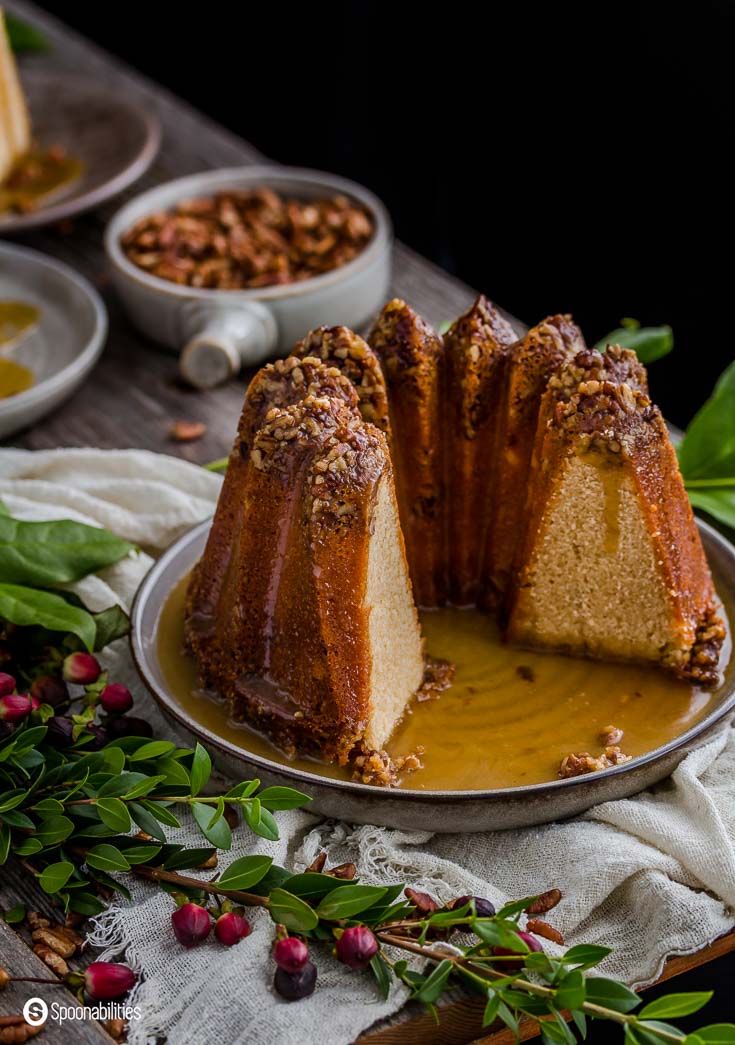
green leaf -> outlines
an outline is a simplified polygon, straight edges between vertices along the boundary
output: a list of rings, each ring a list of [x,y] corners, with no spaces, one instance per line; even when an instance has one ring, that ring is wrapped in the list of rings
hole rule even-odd
[[[101,651],[111,643],[127,635],[131,629],[129,619],[123,608],[116,604],[103,611],[93,614],[96,630],[94,645],[94,651]]]
[[[581,1010],[573,1010],[571,1013],[572,1018],[583,1040],[585,1040],[587,1035],[587,1021],[585,1012]]]
[[[529,952],[529,948],[521,938],[517,935],[517,931],[502,923],[495,920],[477,918],[472,922],[473,930],[478,937],[486,943],[492,946],[500,946],[520,955],[524,955]]]
[[[514,1035],[517,1041],[519,1038],[519,1025],[517,1019],[505,1003],[501,999],[498,1009],[498,1016]]]
[[[13,850],[16,855],[23,857],[35,855],[43,849],[43,843],[38,839],[34,837],[24,839],[13,846]]]
[[[239,783],[226,793],[225,798],[246,798],[253,794],[261,784],[258,779],[248,781],[244,781]]]
[[[85,858],[87,863],[90,867],[98,869],[102,871],[116,871],[123,872],[129,870],[129,863],[121,851],[115,846],[108,844],[101,844],[94,847],[88,851]]]
[[[590,968],[598,964],[611,953],[611,949],[606,947],[591,945],[578,945],[569,949],[560,959],[565,964],[569,964],[574,965],[582,969]]]
[[[85,891],[83,892],[76,892],[72,894],[69,905],[72,910],[88,917],[96,915],[100,913],[106,909],[106,904],[98,897],[91,893]]]
[[[32,626],[40,626],[54,632],[72,633],[78,637],[89,651],[93,648],[96,630],[94,620],[87,611],[70,605],[60,596],[54,593],[6,583],[0,583],[0,617],[21,627]]]
[[[379,994],[383,1000],[387,1000],[390,994],[391,980],[390,970],[382,954],[378,951],[370,961],[370,968],[376,978]]]
[[[129,762],[134,762],[147,760],[170,754],[176,748],[174,743],[167,741],[151,741],[144,744],[135,751],[127,756]]]
[[[176,870],[196,868],[209,859],[216,851],[214,848],[182,848],[181,850],[166,858],[163,865],[165,870]]]
[[[297,790],[282,786],[275,786],[264,789],[258,796],[262,805],[271,810],[286,810],[302,806],[311,801],[310,797]]]
[[[678,449],[679,462],[685,481],[698,479],[731,478],[735,475],[735,361],[721,375],[710,398],[702,407],[688,426],[685,436]]]
[[[53,894],[64,888],[74,871],[74,866],[71,862],[65,861],[61,861],[49,865],[43,870],[38,880],[43,890],[49,894]]]
[[[211,773],[211,760],[209,755],[199,742],[197,744],[194,753],[190,772],[191,780],[191,796],[197,796],[208,781]]]
[[[493,989],[488,989],[488,1000],[484,1010],[482,1025],[484,1028],[489,1026],[497,1019],[500,1002],[500,997]]]
[[[243,807],[245,814],[245,818],[253,832],[258,836],[274,841],[279,839],[279,831],[277,823],[271,812],[263,807],[259,806],[259,815],[257,820],[251,815],[249,818],[247,812],[248,806]]]
[[[142,780],[125,790],[121,797],[128,801],[145,795],[156,789],[166,778],[162,775],[148,777],[144,776]],[[130,774],[131,776],[138,774]]]
[[[18,904],[4,913],[3,918],[6,924],[20,924],[24,921],[26,914],[26,907],[22,904]]]
[[[444,959],[435,967],[414,995],[414,999],[428,1005],[434,1004],[442,994],[453,969],[453,963],[448,959]]]
[[[385,887],[354,885],[342,885],[334,889],[323,898],[317,908],[317,913],[320,918],[331,920],[353,917],[372,906],[384,897],[387,891]]]
[[[674,1018],[689,1015],[698,1011],[712,999],[713,991],[708,992],[698,992],[676,993],[661,997],[649,1003],[637,1014],[639,1018]]]
[[[581,970],[575,968],[561,980],[556,991],[554,1003],[557,1008],[578,1009],[583,1005],[586,995],[584,977]]]
[[[159,774],[163,774],[162,781],[175,786],[180,786],[190,789],[190,776],[188,770],[178,761],[171,757],[161,757],[156,760],[156,769]]]
[[[131,865],[148,864],[153,862],[160,853],[161,847],[149,845],[139,845],[132,847],[125,847],[124,852],[124,857]]]
[[[10,851],[11,837],[11,833],[9,827],[3,823],[0,823],[0,865],[3,865],[7,860]]]
[[[68,520],[33,522],[17,520],[5,515],[0,515],[0,574],[7,583],[42,588],[74,582],[120,560],[133,550],[132,545],[103,529]]]
[[[62,814],[64,810],[63,804],[59,801],[50,797],[48,797],[34,804],[32,807],[35,812],[47,814]]]
[[[647,365],[665,356],[671,352],[674,346],[673,334],[670,326],[642,327],[636,320],[623,320],[621,327],[612,331],[599,341],[594,347],[603,353],[608,345],[613,345],[617,344],[624,348],[633,349],[642,363]]]
[[[714,485],[700,486],[694,489],[687,485],[687,493],[693,508],[706,512],[721,523],[735,530],[735,479],[733,487],[728,488]]]
[[[312,900],[320,899],[328,893],[333,891],[338,880],[329,875],[311,872],[291,876],[288,880],[288,890],[295,895]],[[357,885],[356,880],[341,884]]]
[[[177,817],[162,803],[149,799],[145,799],[140,804],[157,818],[162,823],[176,828],[180,828],[181,824]]]
[[[35,838],[42,843],[43,847],[49,847],[62,841],[68,837],[74,830],[74,824],[71,819],[65,816],[53,816],[41,822],[36,831]]]
[[[216,848],[224,850],[229,850],[231,846],[231,830],[227,821],[223,818],[217,821],[214,825],[210,826],[212,819],[213,811],[211,806],[196,802],[191,804],[191,811],[204,837]]]
[[[19,788],[4,793],[0,795],[0,813],[13,809],[22,803],[27,798],[29,791],[23,788]]]
[[[270,894],[269,912],[274,922],[283,924],[292,931],[299,932],[307,932],[316,927],[319,920],[317,913],[304,901],[281,888],[275,888]]]
[[[166,836],[155,816],[141,805],[135,802],[130,802],[128,806],[128,810],[133,820],[140,829],[164,844],[166,841]]]
[[[715,1024],[707,1026],[696,1031],[696,1037],[707,1045],[733,1045],[735,1042],[735,1025],[729,1024]]]
[[[42,52],[48,50],[48,42],[41,32],[27,23],[6,12],[5,21],[8,36],[12,50],[17,53],[26,52]]]
[[[217,883],[219,887],[235,890],[246,890],[264,878],[272,864],[272,857],[254,855],[244,857],[235,861],[224,870]]]
[[[103,823],[115,832],[125,834],[131,829],[131,816],[125,803],[120,798],[103,798],[96,801],[95,806]]]
[[[639,1005],[640,999],[638,995],[623,984],[606,978],[596,977],[589,977],[586,982],[587,988],[587,994],[586,1001],[612,1009],[617,1012],[626,1013],[631,1011]]]

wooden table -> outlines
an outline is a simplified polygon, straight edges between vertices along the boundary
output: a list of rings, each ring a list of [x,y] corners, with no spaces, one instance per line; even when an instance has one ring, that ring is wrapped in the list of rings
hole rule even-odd
[[[244,379],[204,393],[188,390],[178,381],[175,357],[159,351],[131,328],[109,290],[102,241],[104,225],[123,200],[119,199],[99,211],[75,220],[70,227],[45,229],[22,238],[24,243],[65,261],[90,278],[102,292],[110,314],[110,334],[105,352],[93,375],[72,400],[40,424],[13,440],[13,445],[34,449],[87,445],[105,448],[141,447],[184,457],[200,464],[227,454],[242,401]],[[23,58],[23,69],[37,67],[87,75],[141,101],[159,117],[164,131],[161,151],[151,170],[128,194],[165,180],[212,167],[248,164],[263,159],[254,148],[66,28],[25,0],[8,0],[7,8],[40,28],[51,42],[50,53]],[[436,325],[459,314],[472,300],[475,292],[399,243],[395,246],[393,292],[409,301]],[[412,1013],[363,1035],[364,1045],[409,1045],[414,1042],[463,1045],[474,1040],[501,1045],[508,1039],[503,1031],[485,1037],[481,1027],[481,1006],[463,999],[446,1007],[438,1029],[431,1018]],[[21,901],[30,909],[52,911],[49,900],[18,866],[5,866],[0,881],[0,908],[7,910]],[[47,969],[13,930],[0,921],[0,952],[3,964],[17,975],[48,975]],[[666,975],[673,975],[735,950],[735,931],[694,957],[670,961]],[[206,423],[206,436],[193,444],[179,444],[171,441],[167,430],[176,418]],[[96,1043],[112,1041],[95,1022],[73,1025],[80,1042]],[[30,990],[26,994],[14,989],[0,994],[0,1015],[19,1011]],[[68,1032],[48,1022],[41,1040],[49,1045],[68,1041]]]

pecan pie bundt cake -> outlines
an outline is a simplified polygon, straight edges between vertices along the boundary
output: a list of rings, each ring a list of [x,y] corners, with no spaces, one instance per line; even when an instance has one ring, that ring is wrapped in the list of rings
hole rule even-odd
[[[646,371],[632,352],[611,345],[604,354],[586,347],[570,316],[551,316],[518,340],[509,323],[482,296],[441,338],[402,300],[386,304],[367,342],[344,327],[318,328],[297,345],[292,356],[262,368],[250,384],[206,550],[191,579],[187,596],[186,641],[198,664],[203,683],[226,697],[232,716],[263,731],[282,748],[345,764],[353,756],[378,755],[424,679],[424,652],[415,603],[427,609],[448,603],[498,609],[510,642],[591,657],[655,663],[701,685],[715,685],[724,630],[704,552],[662,416],[648,398]]]

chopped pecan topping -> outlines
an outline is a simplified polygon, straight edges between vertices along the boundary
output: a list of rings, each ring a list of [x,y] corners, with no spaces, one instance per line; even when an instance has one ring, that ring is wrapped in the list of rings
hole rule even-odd
[[[151,214],[139,220],[121,239],[121,246],[132,263],[154,275],[179,284],[202,288],[231,289],[265,287],[302,281],[345,265],[363,251],[374,234],[374,218],[367,209],[343,196],[304,201],[284,197],[266,187],[245,191],[223,191],[211,197],[183,201],[172,211]]]
[[[562,760],[558,776],[563,779],[595,772],[607,769],[630,760],[632,756],[622,753],[618,746],[607,746],[599,757],[594,757],[587,752],[576,754],[569,754]]]

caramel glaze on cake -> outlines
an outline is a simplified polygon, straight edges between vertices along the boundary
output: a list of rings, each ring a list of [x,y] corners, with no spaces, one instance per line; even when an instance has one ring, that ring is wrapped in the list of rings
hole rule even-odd
[[[341,373],[314,360],[292,358],[262,370],[249,391],[207,548],[195,571],[187,595],[186,642],[196,658],[204,685],[227,697],[232,716],[266,733],[280,748],[343,763],[358,744],[368,750],[381,748],[423,679],[423,646],[409,581],[394,491],[391,461],[384,434],[361,418],[356,395]]]
[[[472,605],[478,601],[484,551],[493,510],[496,503],[494,495],[494,465],[497,459],[501,396],[508,349],[517,339],[513,329],[485,297],[480,296],[468,311],[451,326],[444,338],[446,374],[443,398],[445,413],[442,431],[445,452],[446,506],[448,533],[448,570],[451,602],[456,605]]]
[[[509,613],[507,636],[510,641],[601,658],[658,663],[704,686],[716,683],[718,654],[726,631],[717,615],[711,577],[663,417],[645,394],[624,384],[593,380],[581,384],[568,402],[558,401],[543,434],[539,468],[532,474],[528,500],[530,512],[508,599]]]
[[[394,299],[384,307],[368,339],[382,366],[388,390],[392,450],[396,476],[396,485],[401,522],[404,532],[415,599],[420,606],[432,607],[446,602],[447,581],[445,499],[441,434],[444,407],[443,390],[444,369],[442,340],[435,331],[403,301]]]

